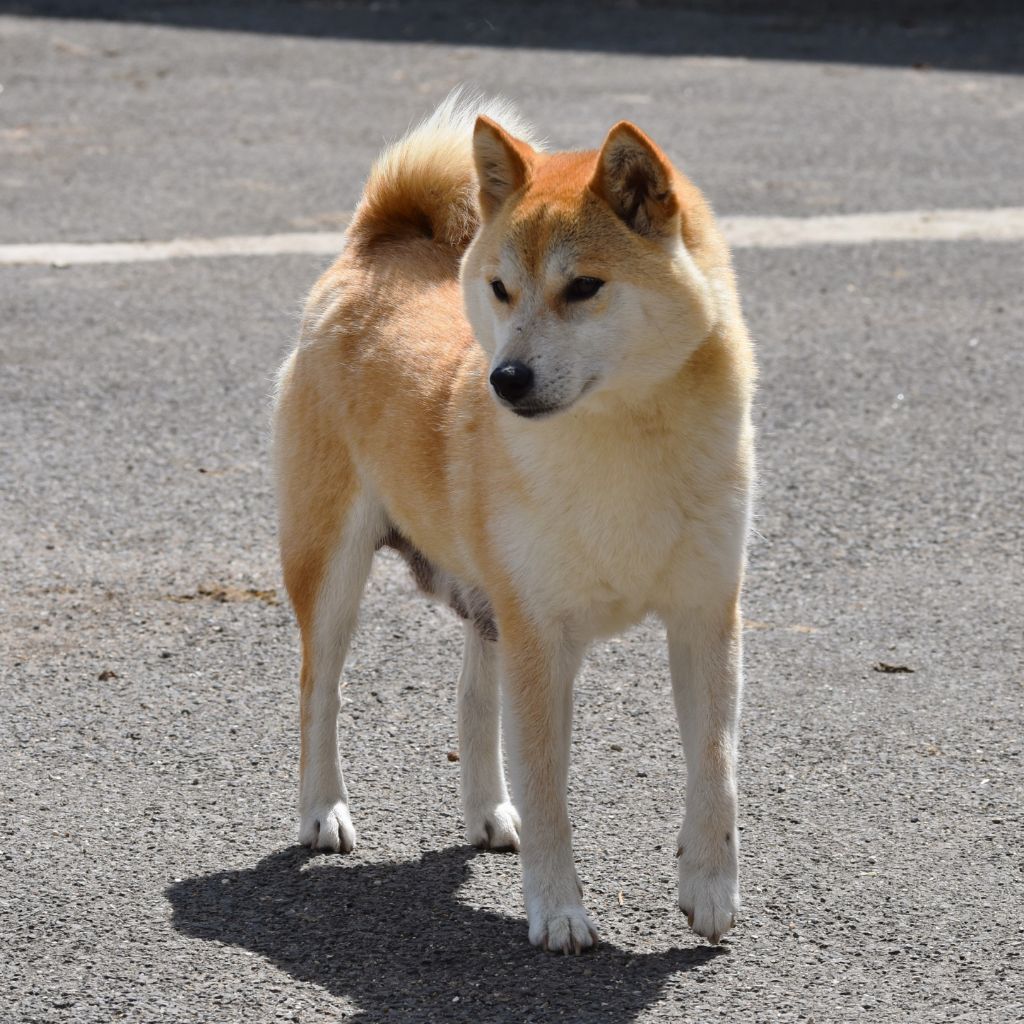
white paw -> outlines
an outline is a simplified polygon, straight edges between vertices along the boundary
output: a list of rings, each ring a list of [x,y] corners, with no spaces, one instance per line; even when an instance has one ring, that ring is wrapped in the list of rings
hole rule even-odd
[[[696,933],[717,944],[722,936],[735,925],[739,904],[739,894],[737,868],[734,860],[727,859],[726,863],[711,867],[688,858],[685,851],[679,856],[679,906],[686,913],[689,925]]]
[[[521,826],[520,816],[513,805],[507,801],[496,806],[474,810],[466,809],[466,831],[468,842],[472,845],[482,849],[519,851],[520,845],[519,834]]]
[[[347,853],[353,851],[356,841],[356,834],[347,805],[340,801],[333,804],[324,804],[302,813],[299,834],[299,843],[316,850],[327,850],[335,852]]]
[[[530,923],[529,936],[531,943],[551,952],[566,954],[578,954],[598,942],[598,935],[595,927],[582,905],[578,905],[539,910],[528,915]]]

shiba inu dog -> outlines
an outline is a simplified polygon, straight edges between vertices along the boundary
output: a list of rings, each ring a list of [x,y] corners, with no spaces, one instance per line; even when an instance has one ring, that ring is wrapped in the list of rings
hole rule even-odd
[[[275,452],[283,571],[302,634],[300,842],[317,849],[349,852],[356,841],[338,749],[339,678],[375,550],[387,544],[404,554],[421,589],[448,602],[465,621],[465,652],[457,691],[462,797],[468,840],[478,846],[520,850],[530,942],[554,951],[579,952],[597,940],[576,879],[566,798],[574,676],[590,643],[656,614],[667,628],[672,683],[688,770],[684,818],[678,838],[679,903],[696,932],[714,942],[733,925],[738,907],[736,747],[741,685],[740,597],[754,468],[750,405],[756,370],[727,251],[704,197],[640,129],[624,121],[611,129],[598,152],[544,152],[505,104],[451,99],[375,163],[340,256],[310,292],[298,345],[281,370],[275,410]],[[504,779],[499,704],[510,769],[513,803]]]

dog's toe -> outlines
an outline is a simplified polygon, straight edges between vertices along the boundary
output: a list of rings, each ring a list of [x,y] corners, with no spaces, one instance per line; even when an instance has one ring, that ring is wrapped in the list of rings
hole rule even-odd
[[[553,953],[570,954],[577,955],[597,944],[598,934],[593,923],[582,906],[561,908],[545,915],[530,928],[530,939],[533,944]]]
[[[467,812],[467,838],[470,844],[482,849],[517,852],[519,848],[519,832],[521,825],[518,813],[512,803],[506,802],[487,809]]]
[[[299,843],[315,850],[343,853],[351,852],[355,848],[356,834],[347,805],[342,802],[338,802],[332,805],[325,805],[303,813],[300,826]]]
[[[723,935],[735,925],[739,901],[735,875],[729,871],[705,872],[697,870],[681,872],[679,890],[679,905],[686,915],[690,929],[717,945]]]

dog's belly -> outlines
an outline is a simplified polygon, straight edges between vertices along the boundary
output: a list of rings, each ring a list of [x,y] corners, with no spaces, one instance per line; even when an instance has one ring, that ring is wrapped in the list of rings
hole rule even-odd
[[[497,641],[499,633],[494,613],[488,596],[481,588],[468,585],[430,560],[396,529],[392,528],[378,546],[395,550],[403,558],[418,589],[424,594],[445,604],[463,620],[472,625],[484,640]],[[608,636],[621,632],[643,619],[653,609],[650,601],[623,593],[601,581],[577,579],[573,588],[572,608],[563,608],[558,617],[562,619],[570,618],[594,638]],[[557,568],[552,575],[557,581]]]
[[[417,587],[427,595],[444,602],[462,619],[472,624],[483,639],[497,641],[498,633],[492,608],[488,597],[480,588],[467,585],[428,560],[424,554],[396,529],[392,526],[377,547],[388,547],[398,552],[407,564]]]

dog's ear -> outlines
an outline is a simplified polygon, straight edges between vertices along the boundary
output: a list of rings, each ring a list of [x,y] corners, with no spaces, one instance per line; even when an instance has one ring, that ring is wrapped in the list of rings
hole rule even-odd
[[[608,203],[616,214],[634,231],[647,237],[664,237],[676,232],[680,204],[673,188],[673,172],[667,159],[653,142],[638,128],[629,122],[621,121],[611,129],[598,156],[597,166],[589,188]]]
[[[530,176],[530,163],[534,152],[529,145],[511,136],[499,125],[488,117],[480,115],[476,121],[473,139],[474,157],[479,185],[479,200],[485,219],[492,217],[510,196],[526,184]]]

